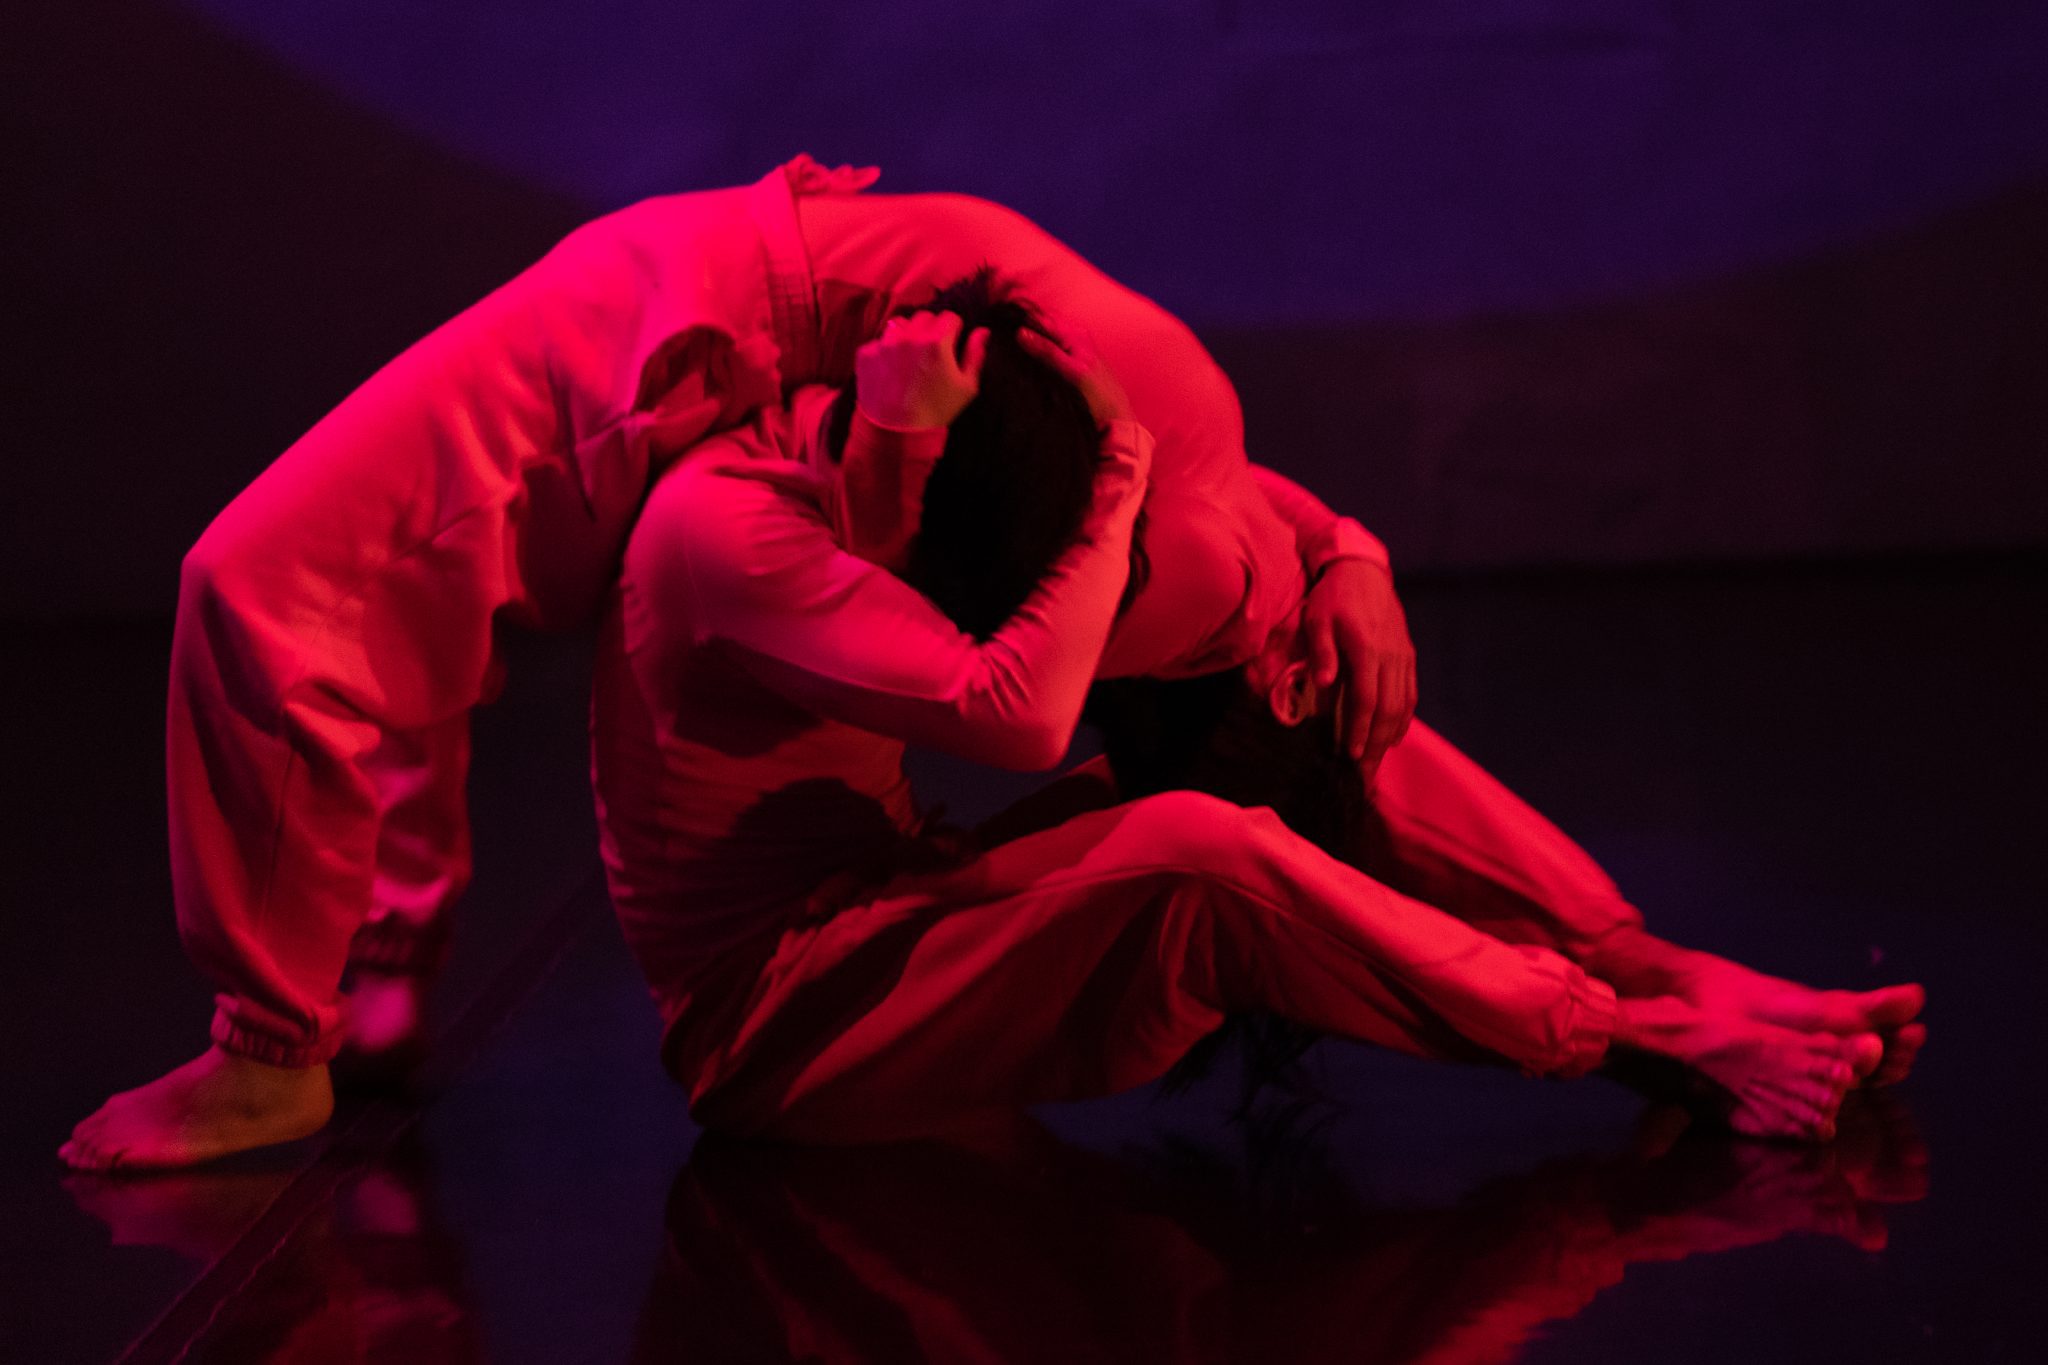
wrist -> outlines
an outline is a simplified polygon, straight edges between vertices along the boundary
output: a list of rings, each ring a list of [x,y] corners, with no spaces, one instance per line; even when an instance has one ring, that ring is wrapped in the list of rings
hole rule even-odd
[[[887,405],[878,412],[864,401],[856,402],[856,415],[878,430],[899,435],[913,435],[945,430],[949,424],[942,420],[932,420],[930,414],[907,408],[899,410]]]
[[[1368,565],[1392,580],[1390,559],[1383,543],[1354,519],[1347,517],[1331,517],[1328,521],[1312,528],[1302,527],[1303,563],[1312,578],[1340,563],[1354,562]]]

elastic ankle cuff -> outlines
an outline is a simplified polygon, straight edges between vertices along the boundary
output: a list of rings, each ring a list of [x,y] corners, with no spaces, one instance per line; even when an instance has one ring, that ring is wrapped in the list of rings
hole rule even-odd
[[[332,1030],[329,1037],[305,1044],[288,1043],[275,1037],[257,1032],[234,1021],[227,1002],[223,1001],[216,1011],[210,1030],[211,1040],[226,1052],[260,1062],[281,1067],[302,1068],[326,1064],[340,1048],[343,1035],[341,1030]]]

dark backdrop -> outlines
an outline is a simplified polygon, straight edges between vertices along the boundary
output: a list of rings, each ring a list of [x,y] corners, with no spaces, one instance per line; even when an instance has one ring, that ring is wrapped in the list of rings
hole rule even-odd
[[[177,557],[221,503],[378,362],[533,258],[580,219],[652,193],[750,180],[793,152],[883,165],[885,189],[962,189],[1014,204],[1195,324],[1241,384],[1255,453],[1367,518],[1409,570],[2015,548],[2048,540],[2048,10],[2036,4],[1625,0],[1321,0],[854,5],[530,0],[472,3],[77,0],[7,7],[0,22],[9,195],[0,255],[10,333],[0,618],[157,613],[173,602]]]

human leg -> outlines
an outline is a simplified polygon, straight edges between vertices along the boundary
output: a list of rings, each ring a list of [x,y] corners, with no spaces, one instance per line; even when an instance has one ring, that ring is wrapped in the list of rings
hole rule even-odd
[[[1154,1079],[1233,1010],[1263,1008],[1325,1031],[1425,1056],[1510,1063],[1537,1074],[1576,1075],[1602,1059],[1618,1023],[1613,992],[1549,949],[1505,943],[1383,886],[1301,842],[1272,815],[1180,791],[1081,816],[943,871],[900,879],[824,920],[793,925],[749,980],[732,984],[728,1004],[679,1021],[669,1054],[702,1122],[745,1133],[834,1142],[926,1132],[985,1110],[1110,1093]],[[1778,1121],[1773,1134],[1803,1134],[1840,1099],[1829,1072],[1838,1042],[1747,1032],[1752,1054],[1725,1068],[1808,1096],[1802,1119]],[[1701,1057],[1711,1042],[1676,1005],[1671,1015],[1637,1021],[1633,1045]]]
[[[506,523],[486,512],[434,527],[439,509],[417,497],[415,470],[366,464],[362,452],[388,449],[386,422],[343,406],[222,513],[186,560],[173,645],[167,747],[173,888],[182,936],[192,959],[220,985],[209,1053],[141,1088],[118,1095],[80,1125],[64,1159],[83,1165],[181,1165],[318,1128],[331,1104],[325,1065],[343,1039],[345,1007],[338,988],[350,941],[374,899],[380,803],[376,760],[387,732],[422,729],[461,716],[480,693],[491,653],[490,618],[506,592]]]
[[[1913,1022],[1924,1003],[1924,990],[1909,984],[1868,991],[1822,990],[1765,974],[1718,955],[1685,948],[1653,934],[1602,869],[1569,837],[1433,730],[1419,722],[1387,753],[1372,794],[1372,872],[1500,936],[1553,945],[1628,997],[1679,996],[1710,1012],[1731,1012],[1794,1030],[1827,1032],[1850,1038],[1876,1033],[1884,1040],[1883,1060],[1869,1079],[1881,1083],[1902,1079],[1925,1037],[1924,1027]]]
[[[423,730],[386,732],[371,764],[379,805],[372,907],[352,939],[348,955],[349,1025],[345,1049],[355,1063],[383,1074],[402,1070],[417,1058],[425,999],[445,955],[453,906],[467,886],[472,865],[466,794],[469,745],[469,717],[460,715]]]
[[[1916,985],[1867,992],[1819,991],[1657,938],[1590,855],[1539,813],[1419,720],[1385,755],[1369,800],[1335,746],[1326,715],[1313,715],[1296,726],[1282,725],[1265,701],[1231,674],[1170,682],[1131,679],[1100,686],[1090,703],[1127,796],[1181,786],[1210,792],[1242,804],[1269,804],[1312,842],[1408,895],[1443,909],[1501,939],[1552,947],[1632,999],[1676,995],[1712,1012],[1730,1012],[1796,1031],[1826,1031],[1848,1038],[1878,1033],[1886,1045],[1872,1081],[1897,1080],[1908,1070],[1925,1030],[1912,1022],[1925,997]],[[1856,1056],[1870,1065],[1871,1052],[1859,1046]]]

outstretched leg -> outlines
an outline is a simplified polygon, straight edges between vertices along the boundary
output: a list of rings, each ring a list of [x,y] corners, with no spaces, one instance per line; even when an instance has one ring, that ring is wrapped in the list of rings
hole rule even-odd
[[[1796,1031],[1832,1033],[1847,1038],[1876,1033],[1887,1040],[1889,1080],[1907,1068],[1925,1029],[1905,1032],[1924,1004],[1924,990],[1913,984],[1866,992],[1820,990],[1769,976],[1709,953],[1681,948],[1648,932],[1639,913],[1591,858],[1561,831],[1431,729],[1417,722],[1384,760],[1371,799],[1378,828],[1371,868],[1395,884],[1507,938],[1550,943],[1627,996],[1676,995],[1713,1014],[1732,1013]]]
[[[1291,727],[1277,721],[1265,700],[1233,674],[1164,683],[1137,679],[1099,686],[1090,703],[1127,796],[1183,787],[1206,791],[1244,805],[1270,805],[1293,829],[1379,880],[1508,942],[1543,945],[1570,957],[1626,997],[1678,996],[1713,1014],[1737,1013],[1760,1023],[1854,1039],[1875,1033],[1885,1042],[1881,1064],[1859,1042],[1853,1053],[1876,1084],[1902,1078],[1926,1034],[1915,1020],[1925,993],[1911,984],[1863,993],[1816,990],[1658,939],[1598,864],[1569,837],[1419,720],[1386,754],[1368,801],[1351,766],[1338,755],[1327,715]]]
[[[1773,1137],[1815,1137],[1831,1122],[1850,1073],[1843,1040],[1709,1018],[1678,1000],[1619,1013],[1613,991],[1549,948],[1508,944],[1378,883],[1293,836],[1270,811],[1242,809],[1192,792],[1173,792],[1087,815],[1001,846],[948,871],[895,879],[878,895],[785,933],[754,976],[724,983],[726,1002],[674,1020],[669,1052],[702,1122],[743,1132],[827,1141],[911,1135],[998,1107],[1111,1093],[1155,1078],[1232,1010],[1262,1008],[1329,1032],[1431,1057],[1511,1063],[1535,1074],[1576,1075],[1597,1064],[1616,1040],[1698,1066],[1737,1097],[1726,1116],[1742,1131]]]

